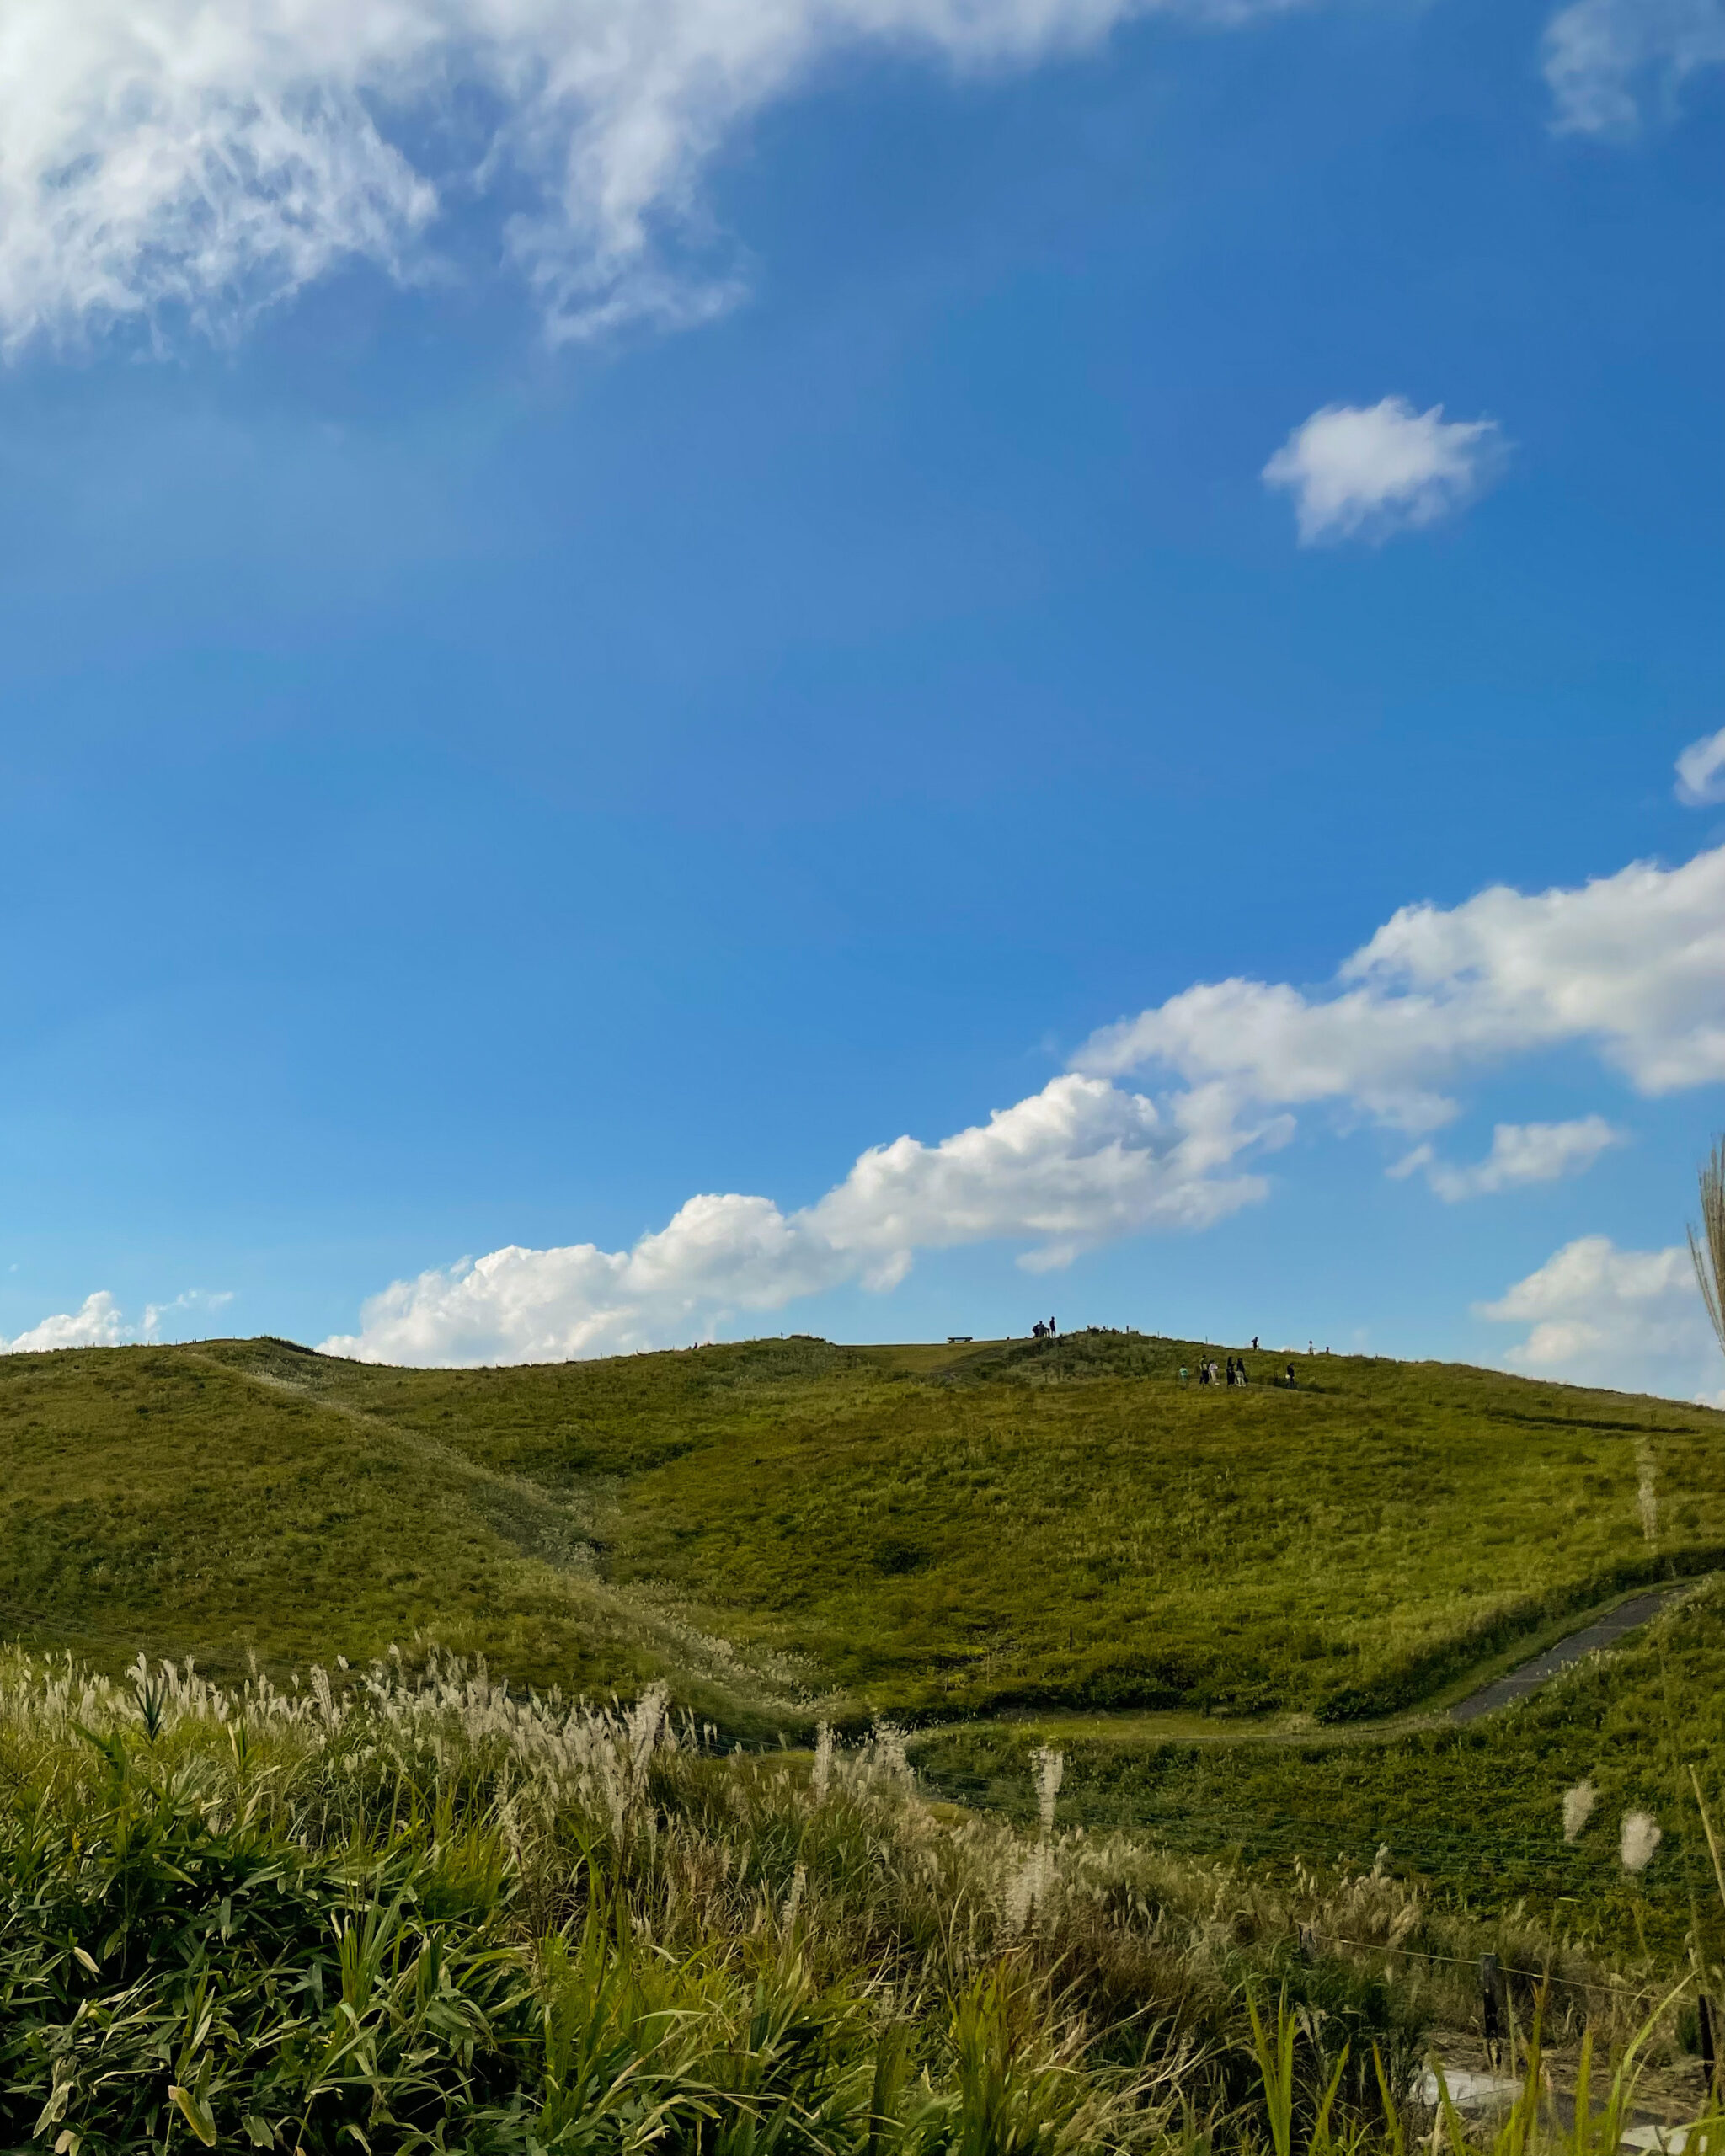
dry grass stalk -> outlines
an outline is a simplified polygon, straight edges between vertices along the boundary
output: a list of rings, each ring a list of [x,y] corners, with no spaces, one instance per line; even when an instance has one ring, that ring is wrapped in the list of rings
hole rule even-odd
[[[1699,1231],[1692,1224],[1688,1230],[1689,1243],[1701,1296],[1722,1350],[1725,1352],[1725,1135],[1720,1136],[1700,1172],[1697,1184],[1701,1219]]]

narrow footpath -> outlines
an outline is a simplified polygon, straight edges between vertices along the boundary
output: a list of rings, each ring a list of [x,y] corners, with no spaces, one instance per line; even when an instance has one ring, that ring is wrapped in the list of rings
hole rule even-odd
[[[1635,1595],[1583,1629],[1561,1641],[1510,1673],[1491,1682],[1450,1709],[1449,1719],[1463,1724],[1523,1699],[1591,1652],[1610,1646],[1648,1623],[1690,1590],[1696,1582],[1687,1582]]]

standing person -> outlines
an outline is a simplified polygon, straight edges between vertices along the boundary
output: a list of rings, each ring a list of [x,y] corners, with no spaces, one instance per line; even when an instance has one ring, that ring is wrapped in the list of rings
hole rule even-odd
[[[1058,1329],[1054,1317],[1051,1315],[1048,1321],[1048,1329],[1049,1335],[1058,1338]]]
[[[1182,1364],[1178,1369],[1178,1380],[1182,1389],[1185,1389],[1188,1384],[1188,1374],[1187,1366]]]
[[[1242,1355],[1238,1360],[1236,1369],[1237,1381],[1242,1385],[1246,1385],[1248,1382],[1247,1369]]]
[[[1287,1365],[1286,1374],[1286,1382],[1289,1389],[1295,1389],[1295,1369],[1294,1362],[1290,1359]]]
[[[1236,1370],[1234,1358],[1231,1353],[1227,1358],[1226,1369],[1226,1383],[1231,1388],[1236,1384]]]
[[[1258,1352],[1259,1345],[1258,1336],[1254,1336],[1251,1344],[1254,1352]]]

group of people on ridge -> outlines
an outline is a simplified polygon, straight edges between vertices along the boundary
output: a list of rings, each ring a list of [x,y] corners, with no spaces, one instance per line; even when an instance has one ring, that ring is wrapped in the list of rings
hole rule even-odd
[[[1248,1385],[1250,1381],[1243,1354],[1238,1357],[1230,1354],[1226,1359],[1226,1372],[1220,1371],[1213,1358],[1201,1360],[1198,1366],[1198,1381],[1201,1386],[1226,1383],[1229,1386]],[[1295,1364],[1290,1360],[1286,1366],[1285,1377],[1281,1380],[1290,1390],[1296,1387]],[[1188,1371],[1183,1365],[1178,1373],[1183,1386],[1188,1381]],[[1255,1337],[1252,1345],[1255,1350],[1258,1342]]]

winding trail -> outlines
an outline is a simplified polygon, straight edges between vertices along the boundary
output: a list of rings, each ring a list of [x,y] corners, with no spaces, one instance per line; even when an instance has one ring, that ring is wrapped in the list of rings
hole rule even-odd
[[[1563,1639],[1526,1662],[1471,1694],[1449,1710],[1450,1721],[1465,1724],[1525,1698],[1589,1653],[1612,1646],[1652,1620],[1693,1588],[1693,1581],[1634,1595],[1585,1627]]]
[[[1631,1594],[1502,1674],[1493,1677],[1448,1705],[1439,1704],[1444,1694],[1381,1717],[1323,1726],[1307,1715],[1280,1715],[1218,1721],[1189,1710],[1026,1711],[984,1717],[954,1726],[1037,1728],[1054,1740],[1108,1737],[1153,1746],[1164,1743],[1213,1745],[1258,1743],[1332,1747],[1381,1742],[1433,1728],[1466,1725],[1525,1699],[1591,1653],[1616,1646],[1715,1576],[1702,1574]]]

